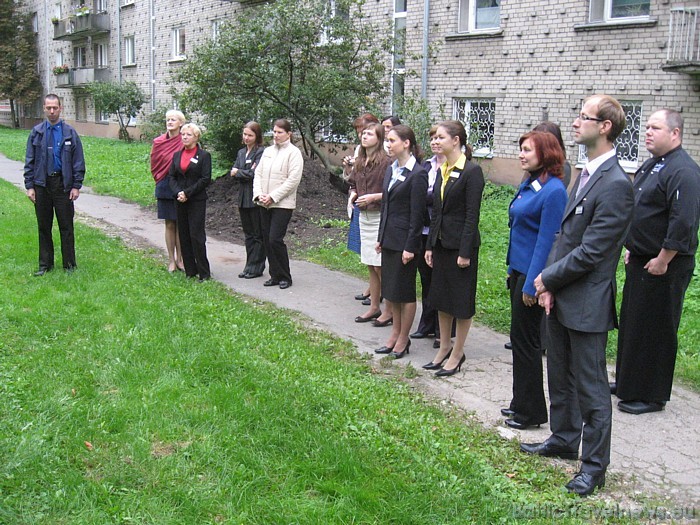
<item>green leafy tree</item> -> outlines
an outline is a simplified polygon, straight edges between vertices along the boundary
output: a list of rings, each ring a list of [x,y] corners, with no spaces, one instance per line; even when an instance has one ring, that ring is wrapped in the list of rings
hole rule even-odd
[[[37,70],[37,60],[36,39],[32,26],[32,19],[31,15],[23,11],[21,3],[14,0],[0,0],[0,49],[0,98],[9,99],[13,126],[19,128],[19,120],[18,103],[27,103],[35,101],[41,94],[42,88]]]
[[[362,14],[362,0],[335,0],[333,12],[329,0],[278,0],[258,7],[246,9],[232,24],[224,26],[218,38],[199,46],[175,79],[186,84],[180,100],[189,110],[204,113],[214,146],[225,152],[227,144],[220,143],[239,135],[244,121],[255,118],[268,127],[274,118],[283,117],[289,118],[301,134],[307,153],[312,152],[330,169],[330,162],[318,143],[324,140],[322,136],[345,135],[350,133],[352,119],[365,108],[373,107],[384,92],[386,40],[381,37],[390,33],[371,24]]]
[[[131,139],[127,129],[130,118],[136,116],[148,99],[144,92],[134,82],[128,81],[123,83],[109,82],[93,82],[87,86],[87,91],[92,95],[96,110],[110,114],[116,115],[119,123],[119,140],[131,141]]]

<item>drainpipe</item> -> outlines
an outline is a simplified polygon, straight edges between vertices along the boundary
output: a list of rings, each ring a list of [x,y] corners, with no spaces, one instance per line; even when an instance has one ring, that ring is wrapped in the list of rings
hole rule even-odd
[[[117,43],[116,47],[117,51],[117,75],[118,83],[121,84],[122,82],[122,49],[121,45],[122,41],[121,36],[121,1],[115,0],[114,3],[116,6],[116,16],[117,38]]]
[[[149,0],[149,41],[150,51],[149,56],[150,60],[149,69],[149,79],[151,95],[151,110],[155,112],[156,106],[156,94],[155,71],[155,8],[154,4],[155,0]]]
[[[421,97],[426,100],[427,96],[427,83],[429,54],[429,24],[430,0],[424,0],[424,9],[423,32],[423,55],[422,64],[421,87]]]

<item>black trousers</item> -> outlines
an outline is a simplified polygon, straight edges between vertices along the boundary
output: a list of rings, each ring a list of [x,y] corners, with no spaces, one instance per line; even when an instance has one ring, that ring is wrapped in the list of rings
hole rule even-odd
[[[291,277],[288,252],[284,239],[293,211],[292,209],[274,208],[260,208],[261,213],[263,232],[263,236],[269,267],[269,272],[272,279],[279,281],[285,280],[292,281]]]
[[[694,256],[677,256],[670,262],[666,274],[659,276],[650,275],[644,267],[651,257],[632,256],[625,268],[626,274],[621,310],[616,367],[617,396],[625,401],[639,400],[649,402],[664,402],[670,400],[678,343],[677,334],[681,318],[685,293],[692,277],[694,266]]]
[[[547,407],[544,393],[541,342],[541,332],[543,309],[538,304],[528,307],[522,302],[522,291],[526,279],[526,275],[513,270],[510,279],[511,318],[510,336],[513,348],[513,396],[509,407],[518,415],[514,419],[524,423],[539,424],[547,422]]]
[[[62,177],[47,177],[46,187],[35,186],[35,209],[38,227],[39,247],[39,269],[51,269],[54,265],[54,249],[52,233],[54,211],[59,227],[63,267],[67,269],[76,266],[74,239],[74,202],[69,198],[69,194],[64,191]]]
[[[241,222],[245,236],[246,258],[246,263],[244,271],[253,274],[262,274],[265,269],[265,261],[266,257],[263,233],[261,210],[259,206],[255,206],[250,208],[239,207]]]
[[[194,277],[198,275],[200,279],[207,279],[211,277],[210,267],[206,251],[206,235],[205,230],[206,208],[206,200],[189,200],[183,203],[176,202],[178,230],[185,272],[187,277]]]
[[[417,268],[420,276],[422,288],[421,298],[422,310],[418,326],[417,331],[426,334],[435,334],[436,338],[439,336],[438,311],[430,304],[429,295],[432,278],[432,268],[426,264],[424,257],[427,235],[422,235],[421,252],[416,254]]]

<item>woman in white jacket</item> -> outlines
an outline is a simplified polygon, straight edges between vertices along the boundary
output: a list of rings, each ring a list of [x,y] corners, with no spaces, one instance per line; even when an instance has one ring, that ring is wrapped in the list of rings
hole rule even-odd
[[[274,121],[273,134],[274,145],[266,148],[255,171],[253,186],[253,201],[262,207],[262,220],[263,238],[266,250],[270,275],[270,279],[264,282],[264,286],[278,286],[282,289],[289,288],[292,284],[287,247],[284,240],[289,222],[296,205],[296,193],[303,173],[303,158],[299,149],[291,143],[292,133],[290,122],[284,118]]]

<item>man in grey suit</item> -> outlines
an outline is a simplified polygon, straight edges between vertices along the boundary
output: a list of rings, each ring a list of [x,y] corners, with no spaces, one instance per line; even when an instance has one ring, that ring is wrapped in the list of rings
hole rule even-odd
[[[612,409],[607,376],[605,352],[608,332],[616,326],[615,300],[616,286],[615,274],[623,242],[631,222],[634,201],[631,182],[618,163],[613,143],[625,126],[625,114],[618,101],[608,95],[594,95],[585,101],[580,114],[573,123],[575,142],[587,146],[588,161],[572,190],[562,221],[560,231],[550,254],[548,265],[535,281],[540,304],[547,313],[546,323],[548,380],[550,399],[550,426],[553,434],[543,443],[521,444],[521,450],[533,454],[577,460],[579,445],[582,441],[581,469],[566,486],[569,491],[585,497],[605,484],[605,473],[610,460],[610,448]]]

